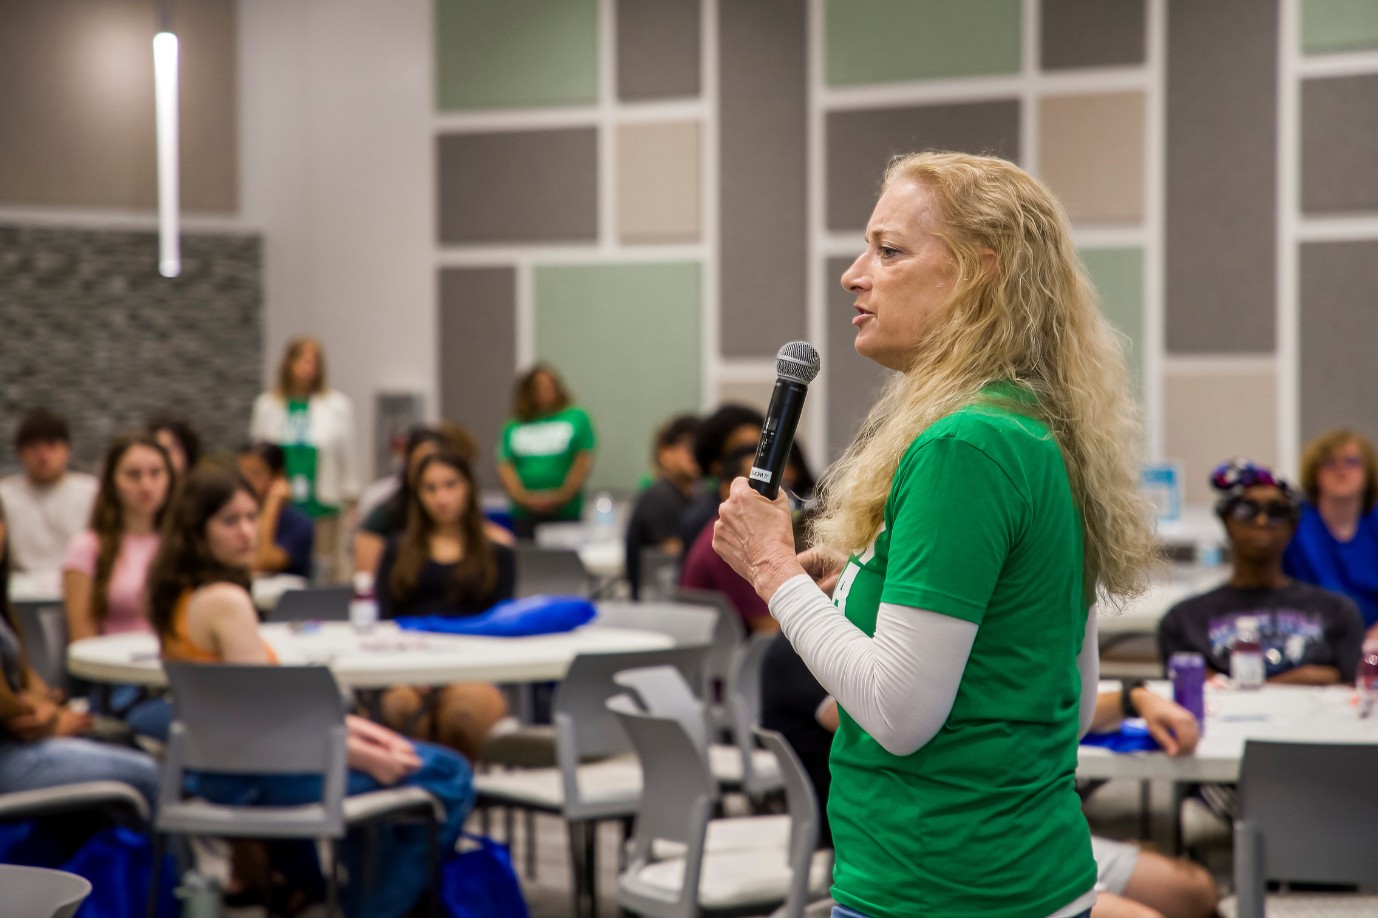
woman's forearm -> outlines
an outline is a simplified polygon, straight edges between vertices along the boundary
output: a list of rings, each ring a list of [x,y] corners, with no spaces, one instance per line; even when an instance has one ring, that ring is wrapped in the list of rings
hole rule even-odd
[[[893,755],[909,755],[932,739],[948,718],[978,629],[974,623],[942,614],[889,603],[880,605],[875,633],[871,638],[851,623],[806,574],[801,574],[785,582],[773,595],[768,607],[817,679],[859,725]]]

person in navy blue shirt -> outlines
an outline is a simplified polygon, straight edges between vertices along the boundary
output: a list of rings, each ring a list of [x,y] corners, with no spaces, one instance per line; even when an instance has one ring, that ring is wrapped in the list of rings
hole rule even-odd
[[[1307,498],[1295,534],[1284,555],[1284,570],[1290,577],[1349,596],[1358,606],[1367,629],[1378,625],[1378,510],[1378,456],[1370,442],[1351,430],[1339,429],[1321,435],[1306,446],[1302,460],[1301,485]]]
[[[280,573],[311,579],[314,542],[314,523],[310,516],[292,506],[290,488],[285,475],[285,457],[281,446],[265,441],[258,441],[242,448],[237,457],[238,470],[253,489],[260,503],[258,554],[254,567],[255,573]]]

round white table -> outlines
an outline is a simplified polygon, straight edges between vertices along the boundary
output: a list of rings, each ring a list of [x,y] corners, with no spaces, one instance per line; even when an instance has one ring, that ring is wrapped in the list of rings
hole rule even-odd
[[[1237,781],[1245,744],[1249,739],[1346,744],[1378,742],[1378,715],[1361,720],[1351,686],[1316,687],[1271,685],[1252,691],[1206,687],[1206,722],[1195,753],[1171,758],[1160,752],[1114,753],[1099,747],[1079,746],[1077,778],[1091,779],[1165,780],[1175,782],[1232,782]],[[1170,697],[1167,683],[1155,683],[1152,690]]]
[[[381,622],[368,634],[357,634],[348,623],[325,623],[302,629],[286,624],[266,624],[259,630],[284,664],[327,664],[343,687],[378,688],[400,684],[435,685],[458,681],[513,683],[560,680],[578,653],[650,650],[674,646],[671,637],[655,632],[587,625],[569,633],[519,638],[476,637],[402,631],[390,622]],[[165,685],[156,638],[147,634],[127,634],[86,639],[68,647],[69,673],[94,682]]]

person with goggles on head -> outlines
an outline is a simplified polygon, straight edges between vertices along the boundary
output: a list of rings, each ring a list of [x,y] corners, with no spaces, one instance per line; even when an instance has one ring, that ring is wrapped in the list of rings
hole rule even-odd
[[[1262,643],[1267,682],[1318,685],[1354,682],[1363,633],[1363,622],[1355,603],[1348,597],[1291,579],[1283,571],[1283,555],[1297,527],[1301,499],[1292,486],[1266,468],[1241,457],[1223,463],[1212,473],[1211,484],[1220,495],[1215,507],[1228,535],[1233,563],[1229,580],[1213,590],[1184,600],[1170,609],[1159,624],[1159,645],[1163,661],[1178,651],[1201,652],[1209,669],[1222,674],[1230,673],[1230,655],[1241,617],[1253,618]]]

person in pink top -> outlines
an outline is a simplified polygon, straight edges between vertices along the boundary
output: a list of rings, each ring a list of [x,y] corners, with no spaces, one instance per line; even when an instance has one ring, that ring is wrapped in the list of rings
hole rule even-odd
[[[70,541],[63,567],[63,592],[71,641],[100,635],[144,631],[152,633],[146,610],[146,576],[158,548],[158,531],[173,483],[174,474],[170,458],[162,446],[148,434],[117,435],[107,451],[89,527]]]

